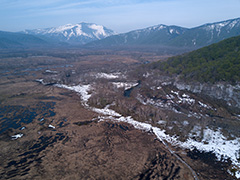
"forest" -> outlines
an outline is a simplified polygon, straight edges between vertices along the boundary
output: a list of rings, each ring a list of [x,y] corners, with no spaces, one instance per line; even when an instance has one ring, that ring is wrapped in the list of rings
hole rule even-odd
[[[201,82],[209,82],[213,83],[221,81],[226,81],[234,84],[235,83],[240,81],[240,35],[211,45],[189,53],[169,58],[168,60],[163,62],[159,61],[150,65],[152,69],[159,69],[165,73],[169,75],[180,75],[181,78],[188,80],[193,80]]]

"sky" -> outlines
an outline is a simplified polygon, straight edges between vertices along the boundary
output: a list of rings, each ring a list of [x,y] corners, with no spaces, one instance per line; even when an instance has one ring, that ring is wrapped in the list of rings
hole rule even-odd
[[[41,28],[56,27],[67,24],[74,24],[82,22],[86,22],[99,24],[111,29],[119,33],[127,32],[132,30],[145,28],[151,26],[160,24],[171,25],[175,25],[189,28],[199,26],[206,23],[211,23],[240,17],[240,0],[0,0],[0,30],[5,31],[10,31],[15,32],[27,29],[34,29]]]

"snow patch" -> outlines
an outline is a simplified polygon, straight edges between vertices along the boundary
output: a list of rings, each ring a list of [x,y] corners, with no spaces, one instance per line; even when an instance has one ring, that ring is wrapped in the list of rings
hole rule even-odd
[[[178,96],[179,100],[178,103],[186,103],[190,105],[194,104],[195,103],[195,99],[189,98],[191,97],[185,94],[183,94],[182,97]]]
[[[85,104],[86,106],[87,104],[87,102],[91,96],[92,95],[87,92],[91,90],[91,86],[89,85],[83,85],[69,86],[61,84],[57,84],[54,86],[61,88],[63,88],[71,90],[76,92],[80,95],[82,100]]]
[[[185,126],[189,125],[189,122],[187,121],[183,121],[182,125],[183,124]]]
[[[159,120],[157,123],[157,124],[164,125],[167,123],[167,122],[163,120]]]
[[[161,83],[162,86],[166,86],[172,84],[172,82],[165,82]]]
[[[108,116],[121,117],[121,114],[118,113],[113,110],[109,109],[106,107],[104,109],[94,108],[90,108],[95,112],[96,112],[100,114],[107,115]]]
[[[101,35],[105,37],[107,36],[106,32],[104,31],[104,27],[100,25],[92,24],[93,25],[89,25],[89,28],[93,29],[94,31],[95,29],[94,35],[99,39],[101,38],[99,36]]]
[[[13,140],[15,140],[22,137],[24,135],[21,133],[19,134],[18,134],[11,136]]]
[[[192,41],[195,46],[196,44],[196,39],[193,39]]]
[[[48,70],[44,71],[47,73],[51,73],[55,74],[59,72],[56,71]]]
[[[44,79],[36,79],[35,81],[40,83],[44,85],[47,83],[44,83]]]
[[[55,126],[54,126],[50,124],[48,127],[51,128],[55,129]]]
[[[171,93],[176,95],[179,96],[179,92],[174,92],[176,91],[171,90]]]
[[[98,73],[94,76],[97,78],[113,79],[116,79],[120,77],[121,73],[108,73],[110,74],[104,73]]]
[[[146,78],[150,76],[151,74],[149,72],[145,72],[147,73],[143,74],[143,77],[147,77]]]
[[[235,27],[235,26],[238,22],[239,21],[235,20],[229,24],[230,28],[231,29]]]
[[[201,151],[209,152],[213,152],[217,156],[218,160],[221,160],[222,156],[224,159],[230,159],[233,163],[235,165],[239,167],[240,163],[238,162],[240,146],[240,138],[237,138],[233,140],[227,140],[227,138],[223,136],[223,135],[220,130],[214,131],[208,128],[207,128],[203,130],[203,138],[201,142],[198,142],[190,138],[185,142],[181,143],[179,143],[181,147],[187,148],[189,149],[196,148]]]
[[[114,82],[112,83],[115,87],[120,88],[125,88],[123,89],[127,90],[131,88],[135,87],[140,83],[130,82]]]
[[[199,101],[198,102],[200,106],[208,109],[212,109],[212,107]]]
[[[240,171],[237,171],[235,174],[236,179],[237,178],[240,178]],[[233,174],[233,176],[234,176],[234,175]]]
[[[190,138],[200,138],[201,132],[201,126],[195,125],[191,131],[189,135]]]
[[[60,26],[57,28],[53,28],[46,32],[47,33],[58,33],[68,30],[72,29],[74,26],[75,25],[69,24],[61,26]]]

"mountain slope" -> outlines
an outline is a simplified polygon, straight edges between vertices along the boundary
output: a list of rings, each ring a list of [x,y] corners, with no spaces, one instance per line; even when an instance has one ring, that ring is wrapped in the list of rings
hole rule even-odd
[[[164,45],[168,44],[171,40],[187,31],[187,30],[188,29],[176,26],[156,25],[158,26],[155,26],[144,29],[132,31],[128,33],[111,36],[102,40],[93,42],[89,44],[96,45],[144,45],[159,44]]]
[[[202,82],[209,82],[228,81],[234,83],[240,81],[240,36],[236,36],[238,37],[233,37],[200,49],[187,54],[174,57],[170,58],[165,62],[158,62],[151,65],[154,68],[160,69],[169,74],[176,74],[181,75],[184,79],[195,80]]]
[[[27,47],[42,46],[47,45],[47,42],[40,38],[36,37],[32,35],[28,35],[20,33],[16,33],[10,32],[0,31],[0,48],[14,48],[18,47],[20,48]]]
[[[103,26],[90,23],[80,23],[75,25],[69,24],[54,28],[39,29],[31,30],[26,30],[22,33],[34,35],[49,40],[47,41],[63,42],[79,44],[84,44],[95,40],[99,40],[109,36],[115,34],[114,31],[110,30]]]
[[[212,44],[220,41],[227,38],[235,36],[240,35],[240,18],[235,19],[214,23],[210,24],[206,24],[195,28],[189,29],[181,27],[176,26],[172,26],[160,25],[147,28],[126,33],[108,37],[108,38],[90,43],[89,45],[102,46],[111,46],[134,45],[154,45],[176,47],[180,47],[197,48]]]
[[[179,36],[170,43],[171,45],[184,46],[192,46],[201,47],[209,45],[220,41],[228,38],[240,35],[240,18],[236,19],[232,19],[230,20],[213,23],[206,24],[189,30],[181,36]]]

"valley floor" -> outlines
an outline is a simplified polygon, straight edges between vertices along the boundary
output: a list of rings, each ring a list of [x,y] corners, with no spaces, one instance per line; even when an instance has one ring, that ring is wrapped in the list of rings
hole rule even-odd
[[[175,135],[184,142],[190,133],[197,143],[202,141],[198,129],[205,125],[202,132],[209,126],[209,131],[215,129],[210,124],[212,118],[204,115],[210,113],[207,107],[216,108],[213,104],[190,93],[178,91],[170,86],[160,87],[171,99],[164,99],[160,92],[146,89],[146,81],[140,81],[136,74],[131,74],[130,68],[134,68],[138,65],[145,62],[144,57],[139,59],[139,55],[105,53],[105,55],[96,55],[88,53],[71,59],[51,56],[1,59],[0,100],[0,117],[1,121],[0,136],[0,179],[190,179],[234,179],[234,173],[240,168],[231,163],[231,158],[220,161],[213,151],[202,151],[195,148],[186,148],[172,144],[173,139],[167,140]],[[227,113],[222,107],[222,111],[212,112],[216,121],[221,123],[222,119],[217,117],[216,114],[227,117],[232,136],[227,142],[235,142],[235,147],[239,147],[238,131],[232,128],[240,123]],[[185,105],[191,103],[193,98],[198,102],[195,106]],[[147,95],[148,92],[154,93],[155,99]],[[200,112],[199,108],[202,108],[202,118],[198,118]],[[16,60],[20,63],[11,66]],[[192,107],[190,117],[188,111]],[[161,90],[158,85],[155,90]],[[227,138],[230,132],[225,132]],[[150,59],[148,54],[145,59]],[[203,137],[203,141],[209,142]],[[218,129],[213,130],[217,133]]]

